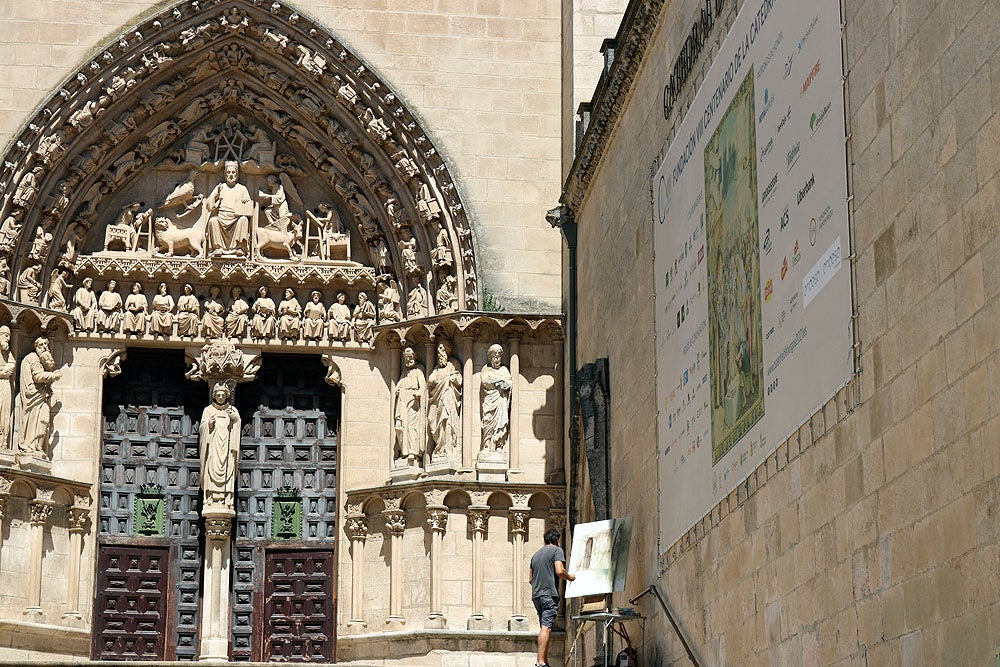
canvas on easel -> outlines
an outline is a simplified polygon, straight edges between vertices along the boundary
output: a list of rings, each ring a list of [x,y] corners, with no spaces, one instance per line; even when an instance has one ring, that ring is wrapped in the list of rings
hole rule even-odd
[[[631,517],[621,518],[575,525],[573,532],[573,540],[568,570],[576,576],[576,580],[567,583],[566,598],[606,594],[624,589],[627,571],[632,522]]]

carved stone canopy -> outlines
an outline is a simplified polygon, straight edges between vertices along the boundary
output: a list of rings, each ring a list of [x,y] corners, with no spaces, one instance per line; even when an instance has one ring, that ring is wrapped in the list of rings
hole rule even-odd
[[[465,208],[447,166],[414,116],[393,91],[331,33],[284,4],[227,0],[210,3],[179,2],[124,30],[48,99],[0,161],[0,211],[0,295],[34,305],[71,301],[64,292],[80,278],[116,279],[123,288],[135,281],[187,281],[222,285],[226,295],[229,285],[339,289],[395,290],[401,318],[408,318],[407,295],[425,303],[419,316],[436,313],[438,303],[449,309],[474,309],[478,304],[474,247]],[[251,195],[246,246],[239,248],[213,238],[211,216],[225,216],[209,206],[212,190],[224,181],[228,161],[238,164],[240,183]],[[343,231],[331,231],[337,217]]]

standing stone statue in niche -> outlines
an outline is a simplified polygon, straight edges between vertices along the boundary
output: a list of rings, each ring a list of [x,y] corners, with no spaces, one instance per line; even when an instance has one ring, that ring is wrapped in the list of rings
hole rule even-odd
[[[244,290],[238,286],[231,287],[231,300],[230,311],[226,317],[225,322],[226,336],[234,338],[242,338],[246,337],[248,322],[249,305],[242,295]]]
[[[173,297],[168,293],[168,289],[166,283],[161,282],[158,287],[158,293],[152,298],[152,311],[149,318],[150,322],[149,333],[155,335],[170,336],[172,332],[173,320],[173,312],[175,304]]]
[[[125,312],[123,322],[123,333],[130,334],[141,335],[145,333],[148,316],[148,301],[143,291],[143,287],[141,283],[137,282],[133,284],[131,295],[126,298],[124,306]]]
[[[0,327],[0,450],[11,449],[10,439],[12,416],[13,377],[16,369],[16,365],[13,354],[10,349],[11,332],[8,326],[4,325]]]
[[[123,305],[121,296],[117,291],[117,281],[109,280],[98,301],[98,309],[96,315],[96,329],[99,333],[118,332],[122,323],[122,309]]]
[[[77,331],[90,332],[95,331],[98,308],[98,303],[97,298],[92,288],[93,280],[88,277],[83,279],[81,287],[77,289],[74,298],[75,305],[71,312],[74,322]]]
[[[402,351],[404,370],[397,384],[394,402],[394,444],[393,459],[398,463],[405,463],[409,465],[420,462],[423,458],[426,441],[427,413],[427,385],[423,368],[416,363],[416,356],[412,347],[407,347]]]
[[[194,337],[198,335],[198,331],[200,320],[200,305],[198,299],[193,293],[193,287],[189,284],[183,285],[183,294],[178,298],[177,305],[177,336]]]
[[[351,318],[350,308],[346,304],[346,294],[341,292],[336,295],[336,302],[331,305],[328,311],[328,328],[329,338],[333,341],[347,342],[350,338]]]
[[[450,358],[452,350],[451,344],[446,340],[440,340],[436,350],[436,367],[427,379],[429,400],[428,420],[430,431],[430,438],[433,443],[432,459],[445,458],[460,453],[462,425],[461,420],[461,401],[463,377],[457,363]]]
[[[49,349],[49,338],[39,337],[34,341],[33,350],[21,361],[20,382],[20,410],[19,421],[21,425],[20,449],[21,453],[44,459],[49,459],[46,450],[51,431],[51,408],[52,384],[61,378],[61,373],[55,370],[55,360]]]
[[[303,309],[304,316],[302,334],[304,339],[317,341],[321,339],[324,330],[326,310],[322,302],[322,296],[321,292],[315,290],[310,293],[310,300]]]
[[[376,322],[376,312],[374,304],[369,300],[368,295],[364,292],[358,293],[358,303],[354,311],[352,321],[355,339],[359,343],[371,343],[373,338],[373,328]]]
[[[221,289],[218,285],[212,285],[209,289],[209,296],[204,303],[204,315],[202,319],[202,324],[204,336],[209,339],[222,337],[224,333],[225,323],[224,317],[225,307],[220,297]]]
[[[509,369],[503,366],[503,349],[498,343],[488,347],[487,358],[488,362],[481,370],[481,383],[484,394],[482,406],[482,450],[491,452],[506,451],[509,440],[509,416],[512,379]]]
[[[238,182],[239,172],[238,162],[228,160],[225,164],[225,183],[219,183],[207,198],[207,205],[210,212],[207,228],[208,253],[213,257],[229,256],[244,257],[249,256],[250,233],[250,218],[254,212],[254,204],[247,187]]]
[[[280,303],[278,309],[279,320],[278,321],[278,337],[283,340],[298,340],[301,332],[302,306],[295,297],[295,291],[291,288],[286,288],[284,292],[284,298]]]
[[[273,300],[268,295],[268,290],[266,286],[261,286],[258,290],[258,296],[252,307],[253,315],[250,324],[251,335],[254,339],[267,340],[274,338],[276,331],[276,308]]]
[[[212,388],[211,403],[204,409],[199,426],[199,441],[201,453],[201,483],[204,494],[203,509],[231,509],[233,505],[233,496],[241,429],[241,417],[231,402],[232,391],[226,383],[220,381]]]

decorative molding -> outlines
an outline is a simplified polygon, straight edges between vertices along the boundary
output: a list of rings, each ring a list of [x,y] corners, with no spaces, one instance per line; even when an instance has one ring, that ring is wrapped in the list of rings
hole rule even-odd
[[[611,138],[615,126],[625,107],[625,102],[635,82],[638,71],[647,54],[651,41],[659,22],[660,15],[666,2],[662,0],[632,0],[627,7],[616,37],[617,47],[612,64],[602,77],[591,101],[592,107],[590,121],[565,182],[560,202],[567,205],[574,211],[579,210]]]

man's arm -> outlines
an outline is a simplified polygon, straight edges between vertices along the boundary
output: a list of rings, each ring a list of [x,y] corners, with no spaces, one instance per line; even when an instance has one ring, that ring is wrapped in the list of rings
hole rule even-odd
[[[556,560],[554,563],[554,567],[556,575],[561,579],[568,581],[573,581],[576,579],[575,575],[569,573],[566,569],[563,561]]]

